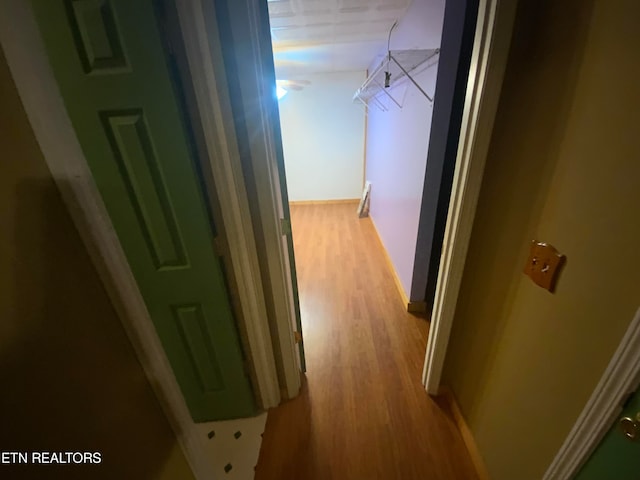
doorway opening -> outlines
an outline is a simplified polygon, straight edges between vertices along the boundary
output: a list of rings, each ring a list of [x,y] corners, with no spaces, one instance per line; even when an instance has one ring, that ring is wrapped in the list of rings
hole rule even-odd
[[[268,5],[287,190],[297,261],[300,272],[302,317],[311,316],[303,286],[308,270],[318,273],[322,267],[315,263],[321,255],[330,258],[332,253],[362,266],[368,260],[358,256],[370,242],[381,251],[381,270],[390,274],[392,292],[401,309],[427,318],[433,299],[451,188],[467,77],[477,13],[477,2],[461,0],[389,0],[380,4],[363,1],[346,4],[339,2],[322,3],[308,1],[268,0]],[[348,221],[358,225],[370,225],[372,234],[364,239],[349,233]],[[354,292],[360,282],[375,290],[376,280],[370,276],[343,286]],[[366,195],[365,218],[358,220],[357,208]]]
[[[464,445],[455,428],[425,431],[418,425],[445,422],[446,415],[426,393],[420,380],[429,324],[408,311],[427,314],[427,284],[438,223],[447,220],[439,211],[447,201],[455,159],[464,91],[478,2],[433,0],[371,2],[268,1],[273,51],[285,170],[296,264],[307,370],[300,395],[269,413],[256,479],[276,473],[283,478],[327,478],[335,469],[350,470],[352,478],[385,477],[414,478],[438,474],[450,454],[437,456],[431,464],[413,460],[434,454],[418,445],[449,440],[457,460],[454,478],[475,478]],[[360,219],[356,212],[366,181],[371,183],[369,217]],[[363,450],[372,458],[349,461],[366,439],[374,439]],[[282,443],[289,444],[296,462],[283,462]],[[371,87],[377,90],[362,101],[355,94]],[[411,65],[405,61],[425,52],[424,61]],[[390,441],[402,446],[395,452],[384,450]],[[415,295],[416,272],[420,272],[422,286]],[[323,466],[321,458],[331,458],[333,467]],[[439,54],[446,42],[448,59]],[[385,468],[403,468],[401,475]]]

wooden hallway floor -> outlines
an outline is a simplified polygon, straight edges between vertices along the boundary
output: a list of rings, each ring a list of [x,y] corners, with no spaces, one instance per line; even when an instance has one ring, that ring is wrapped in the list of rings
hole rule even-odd
[[[446,409],[427,395],[420,383],[428,329],[427,321],[406,313],[370,218],[358,219],[353,203],[352,204],[294,205],[291,209],[307,365],[307,370],[301,394],[269,412],[255,478],[259,480],[358,480],[391,479],[472,480],[477,478],[461,437]]]

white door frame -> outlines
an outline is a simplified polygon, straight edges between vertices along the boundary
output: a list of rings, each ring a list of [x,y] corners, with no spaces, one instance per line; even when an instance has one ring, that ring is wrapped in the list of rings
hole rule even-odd
[[[517,0],[480,0],[477,24],[468,82],[454,177],[430,331],[423,373],[423,381],[429,394],[438,395],[441,375],[463,270],[489,143],[508,55]],[[269,168],[274,162],[265,160],[274,156],[271,134],[274,130],[272,117],[265,113],[270,107],[259,101],[260,113],[253,116],[256,120],[256,131],[266,135],[263,142],[257,142],[254,164],[263,169],[259,183],[262,224],[273,230],[279,230],[279,216],[272,213],[282,211],[280,191],[277,176]],[[262,70],[259,38],[255,35],[260,17],[258,1],[233,2],[248,11],[252,24],[240,23],[233,17],[226,19],[234,30],[245,33],[237,38],[247,38],[243,58],[252,59],[256,64],[251,76],[260,78]],[[280,341],[280,353],[285,368],[291,378],[299,368],[293,348],[292,311],[287,316],[283,305],[283,314],[277,318]],[[273,241],[267,250],[271,277],[277,280],[279,285],[283,270],[282,245]],[[241,88],[250,95],[255,94],[256,78],[240,78]],[[263,91],[261,97],[266,98],[269,92]],[[276,296],[282,301],[285,297],[281,294]],[[231,0],[221,0],[230,4]]]
[[[270,299],[273,303],[275,314],[273,321],[272,335],[277,340],[276,355],[281,362],[283,373],[283,390],[289,399],[298,395],[301,385],[301,372],[298,347],[295,342],[294,327],[296,322],[286,236],[281,224],[284,214],[280,184],[276,144],[282,140],[276,135],[278,118],[274,115],[275,85],[269,82],[269,72],[264,69],[273,60],[270,48],[265,50],[265,42],[270,42],[269,30],[265,31],[263,22],[268,21],[266,0],[217,0],[209,2],[209,17],[224,12],[222,20],[227,24],[235,39],[243,39],[233,46],[232,54],[241,73],[237,77],[237,85],[241,93],[245,125],[249,141],[248,150],[250,165],[255,180],[255,196],[266,254],[267,272],[272,294]],[[217,28],[214,21],[209,21],[210,35],[217,34]]]
[[[217,477],[207,453],[207,440],[192,419],[93,178],[67,113],[48,59],[30,3],[23,0],[3,0],[0,4],[0,42],[27,115],[48,167],[130,340],[153,390],[157,397],[197,480],[211,480]],[[188,59],[193,69],[193,81],[201,112],[212,169],[216,175],[216,184],[235,274],[239,286],[240,302],[247,329],[249,345],[258,383],[258,400],[264,408],[276,406],[281,399],[255,246],[244,183],[237,153],[234,149],[235,135],[225,120],[224,96],[228,97],[219,64],[213,67],[214,52],[208,51],[207,31],[202,22],[203,12],[200,0],[180,0],[176,2],[179,13]]]
[[[640,382],[640,307],[629,326],[595,389],[566,439],[544,476],[542,480],[569,480],[579,471],[608,431],[618,415],[622,412],[623,403],[631,393],[637,390]]]
[[[435,295],[422,379],[428,394],[435,395],[439,394],[441,377],[459,292],[487,154],[508,56],[517,0],[480,0],[476,31],[467,86],[458,150]]]

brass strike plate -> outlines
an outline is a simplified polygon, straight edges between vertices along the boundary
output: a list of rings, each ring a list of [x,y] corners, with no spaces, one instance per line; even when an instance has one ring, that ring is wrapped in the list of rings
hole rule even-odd
[[[530,252],[523,272],[530,277],[537,285],[551,292],[554,291],[558,275],[561,268],[566,261],[566,257],[558,252],[552,245],[532,240]]]

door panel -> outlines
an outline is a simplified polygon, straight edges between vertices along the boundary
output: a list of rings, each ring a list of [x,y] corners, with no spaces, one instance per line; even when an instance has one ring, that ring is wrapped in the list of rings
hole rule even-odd
[[[577,476],[575,480],[637,480],[640,476],[640,426],[638,430],[638,438],[634,441],[627,439],[619,428],[619,418],[628,417],[640,421],[637,416],[640,412],[640,394],[638,390],[627,403],[623,411],[616,420],[607,434]]]
[[[220,39],[230,93],[230,100],[239,148],[247,177],[251,199],[253,195],[252,215],[254,224],[269,240],[259,241],[262,259],[274,258],[275,247],[272,243],[271,229],[275,226],[272,218],[271,205],[275,208],[277,227],[282,235],[278,242],[283,261],[279,259],[264,268],[271,275],[281,265],[284,270],[284,292],[280,288],[279,278],[274,301],[280,307],[284,299],[287,303],[293,330],[298,332],[300,340],[297,345],[300,368],[305,371],[305,362],[294,250],[292,239],[278,107],[276,95],[276,82],[267,2],[263,0],[218,0],[210,3],[213,7],[220,34]],[[253,148],[260,155],[259,167],[252,163],[255,159]],[[263,193],[268,190],[268,197]],[[268,205],[261,210],[261,205]],[[264,221],[268,226],[261,226]]]
[[[279,119],[274,123],[277,125],[276,140],[277,146],[278,170],[280,177],[280,193],[282,197],[283,212],[282,213],[283,219],[289,227],[286,231],[283,240],[283,248],[286,254],[286,267],[287,281],[290,286],[290,301],[295,317],[295,329],[299,334],[299,339],[297,345],[301,371],[306,373],[306,362],[304,349],[303,330],[302,326],[297,275],[293,238],[293,230],[291,224],[290,209],[289,207],[284,166],[284,159],[282,151],[282,145]]]
[[[278,174],[278,183],[281,200],[282,210],[281,214],[285,224],[289,226],[284,233],[285,239],[283,246],[287,260],[287,281],[290,286],[291,301],[295,318],[295,329],[299,333],[298,350],[301,370],[306,373],[306,364],[298,286],[294,247],[287,187],[280,118],[277,98],[272,94],[271,99],[273,105],[271,122],[274,130],[274,143],[276,155],[276,167]],[[261,44],[263,48],[262,59],[265,64],[264,68],[273,82],[275,89],[275,67],[270,32],[270,24],[269,20],[267,2],[261,2],[260,7],[260,16],[259,20],[260,30],[263,40]]]
[[[152,0],[34,0],[33,4],[50,60],[68,112],[99,190],[102,196],[159,336],[194,420],[201,421],[247,416],[255,413],[255,407],[220,262],[213,249],[213,230],[190,147],[187,126],[174,91]]]

